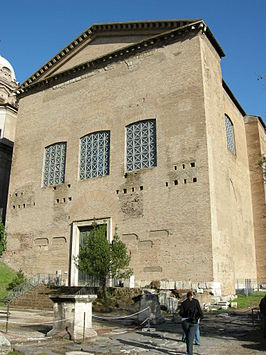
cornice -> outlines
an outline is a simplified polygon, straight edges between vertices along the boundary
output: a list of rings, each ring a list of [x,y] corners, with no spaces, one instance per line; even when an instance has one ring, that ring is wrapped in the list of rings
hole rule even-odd
[[[174,28],[181,27],[190,23],[195,22],[200,20],[185,19],[180,20],[141,21],[129,22],[122,22],[112,23],[98,24],[94,24],[88,28],[81,34],[68,44],[65,48],[60,51],[47,62],[25,81],[21,86],[25,84],[30,84],[42,76],[51,68],[56,64],[61,61],[79,47],[86,41],[104,33],[106,36],[114,34],[125,35],[133,32],[143,34],[143,31],[148,31],[149,33],[155,31],[169,30]]]
[[[0,85],[7,87],[8,87],[9,91],[12,92],[16,90],[19,86],[16,82],[9,81],[4,78],[0,76]]]
[[[265,135],[266,133],[266,128],[265,124],[263,120],[260,116],[254,115],[246,115],[244,118],[244,123],[247,124],[251,123],[252,122],[256,122],[262,126],[262,130],[263,128]]]
[[[145,25],[149,30],[149,26],[160,25],[168,26],[170,30],[162,32],[146,39],[106,54],[102,56],[76,66],[72,68],[38,81],[36,81],[40,76],[44,74],[44,71],[49,69],[53,64],[53,60],[51,60],[22,84],[17,91],[18,98],[28,95],[33,91],[39,91],[84,74],[88,72],[105,66],[113,62],[120,61],[141,52],[157,47],[171,43],[177,40],[182,36],[192,32],[197,34],[200,30],[207,35],[210,41],[215,47],[220,56],[225,56],[223,51],[206,25],[203,20],[199,20],[180,27],[172,29],[171,27],[181,22],[181,21],[148,22],[125,23],[119,23],[100,25],[94,25],[88,29],[91,33],[99,31],[98,27],[103,31],[107,29],[113,33],[113,25],[117,30],[119,26],[131,26],[135,25],[136,27]],[[82,42],[82,36],[80,36],[80,42],[78,43],[77,39],[75,40],[77,45]],[[58,61],[61,57],[57,54]],[[68,46],[62,51],[65,51]],[[55,58],[54,63],[56,63]]]
[[[14,112],[17,113],[18,109],[18,105],[17,107],[16,105],[5,102],[6,103],[0,103],[0,107],[3,107],[9,109]]]

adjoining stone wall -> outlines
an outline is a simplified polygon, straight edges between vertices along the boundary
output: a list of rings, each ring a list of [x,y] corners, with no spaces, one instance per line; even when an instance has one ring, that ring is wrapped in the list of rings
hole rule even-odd
[[[260,164],[262,158],[266,153],[266,142],[265,127],[258,117],[254,116],[245,116],[245,125],[249,160],[250,178],[251,183],[252,199],[254,223],[254,228],[256,252],[257,273],[258,283],[261,284],[266,284],[266,236],[266,211],[265,207],[266,195],[265,183],[263,173],[263,168]]]
[[[0,222],[5,221],[6,211],[7,202],[8,196],[8,190],[10,174],[11,165],[12,157],[13,143],[6,139],[0,139]]]
[[[223,88],[220,61],[219,57],[205,36],[203,34],[201,43],[202,49],[202,60],[207,136],[210,189],[211,207],[211,215],[214,279],[222,284],[222,293],[227,294],[234,293],[235,282],[239,279],[249,279],[256,280],[256,268],[252,211],[247,150],[243,117],[233,102]],[[227,147],[225,125],[225,113],[229,116],[233,124],[236,153],[234,156]]]
[[[207,152],[199,39],[196,35],[162,48],[158,48],[93,72],[77,80],[71,81],[21,99],[10,191],[9,208],[7,228],[8,242],[5,260],[14,267],[22,267],[26,274],[43,273],[54,273],[59,269],[63,275],[69,272],[71,240],[71,228],[73,221],[112,218],[112,235],[117,225],[119,237],[126,241],[131,254],[136,284],[159,279],[213,282]],[[128,124],[144,119],[156,119],[157,141],[157,167],[125,174],[125,128]],[[110,175],[83,181],[78,180],[79,152],[79,141],[82,136],[99,130],[111,130]],[[54,187],[42,187],[43,160],[45,147],[56,142],[67,141],[67,150],[65,184]],[[65,241],[57,250],[54,246],[55,238]]]

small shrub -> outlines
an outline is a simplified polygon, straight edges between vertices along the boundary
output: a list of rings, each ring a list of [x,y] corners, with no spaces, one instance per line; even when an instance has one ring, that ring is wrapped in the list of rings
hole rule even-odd
[[[83,239],[82,245],[80,245],[79,255],[75,259],[76,266],[90,277],[98,280],[103,292],[103,296],[106,301],[107,297],[107,279],[110,277],[120,279],[127,278],[132,275],[132,271],[129,267],[130,257],[127,253],[126,245],[119,239],[116,229],[111,245],[107,239],[107,229],[106,224],[97,224],[95,220],[92,225],[92,229],[88,232],[86,234]]]
[[[5,227],[3,223],[1,221],[0,224],[0,257],[1,257],[5,249],[6,245],[6,236]]]
[[[17,273],[16,275],[8,285],[7,290],[12,290],[18,286],[22,284],[26,281],[26,279],[22,270],[20,269]]]

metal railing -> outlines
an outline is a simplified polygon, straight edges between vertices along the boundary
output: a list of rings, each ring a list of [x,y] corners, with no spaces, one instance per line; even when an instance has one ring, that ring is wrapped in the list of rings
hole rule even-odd
[[[237,294],[241,293],[246,295],[247,297],[250,293],[251,295],[258,287],[257,280],[253,279],[237,279],[236,282],[235,286],[236,292]]]
[[[38,273],[21,284],[12,289],[12,290],[8,291],[6,298],[6,302],[10,302],[21,296],[35,287],[41,284],[51,286],[61,286],[62,284],[62,279],[61,275],[57,274],[42,274]]]

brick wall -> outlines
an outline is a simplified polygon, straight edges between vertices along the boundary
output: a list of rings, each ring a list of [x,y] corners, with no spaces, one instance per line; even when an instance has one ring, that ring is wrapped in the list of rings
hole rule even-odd
[[[11,178],[7,228],[8,242],[5,261],[16,268],[20,267],[29,275],[36,273],[54,273],[58,269],[67,279],[70,269],[72,222],[111,218],[112,235],[117,225],[119,235],[127,244],[131,254],[136,286],[143,286],[154,280],[223,283],[223,293],[233,293],[235,278],[242,276],[247,268],[249,278],[256,277],[254,242],[252,226],[251,198],[244,125],[241,115],[223,91],[219,57],[205,37],[187,35],[180,41],[164,47],[154,49],[89,73],[82,77],[25,97],[20,101],[19,116]],[[129,124],[144,119],[156,119],[157,139],[157,166],[125,174],[125,127]],[[111,130],[110,161],[110,175],[83,181],[78,180],[79,156],[79,140],[83,135],[102,130]],[[65,183],[55,187],[42,187],[43,160],[45,146],[62,141],[67,142]],[[226,148],[224,116],[226,110],[235,124],[237,156],[232,158]],[[234,190],[237,190],[238,202],[234,202]]]
[[[250,174],[252,197],[253,213],[256,254],[257,272],[258,282],[266,284],[266,237],[265,239],[266,231],[266,222],[265,224],[266,212],[265,207],[266,195],[265,182],[263,178],[263,173],[262,168],[259,164],[263,155],[265,156],[266,146],[266,142],[265,127],[257,117],[253,116],[247,116],[245,119],[245,124],[247,141],[249,161]]]
[[[253,223],[248,158],[243,116],[226,92],[223,87],[220,63],[220,59],[207,39],[203,36],[201,41],[202,49],[202,67],[203,73],[207,136],[211,207],[212,245],[213,249],[213,264],[215,280],[222,283],[224,293],[233,293],[236,280],[245,278],[256,279],[256,268]],[[227,147],[225,125],[225,114],[229,116],[233,124],[236,154],[232,154]]]

